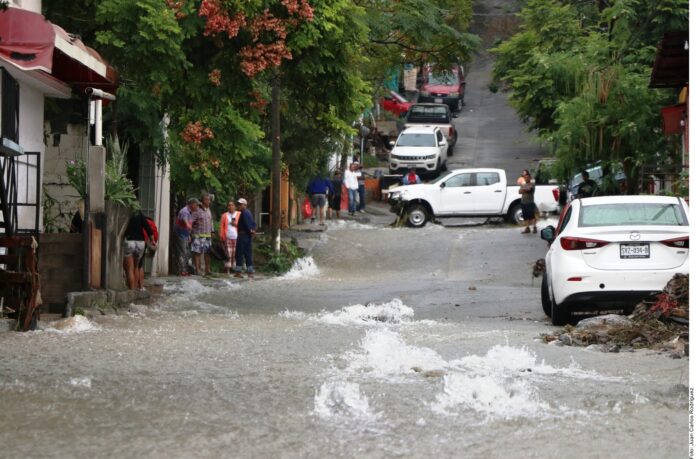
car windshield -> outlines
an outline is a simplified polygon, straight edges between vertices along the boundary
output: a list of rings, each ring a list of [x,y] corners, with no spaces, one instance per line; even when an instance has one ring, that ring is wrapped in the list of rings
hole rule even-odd
[[[439,72],[431,73],[428,76],[428,84],[435,85],[454,85],[458,83],[456,75],[450,71],[443,72]]]
[[[681,206],[677,204],[657,203],[618,203],[614,204],[607,204],[582,206],[579,218],[579,227],[616,226],[660,225],[675,226],[684,226],[688,225],[685,214]]]
[[[430,106],[416,105],[412,106],[407,116],[407,122],[431,122],[445,124],[450,122],[446,106]]]
[[[397,140],[396,146],[405,147],[431,147],[435,146],[435,136],[431,133],[403,133]]]

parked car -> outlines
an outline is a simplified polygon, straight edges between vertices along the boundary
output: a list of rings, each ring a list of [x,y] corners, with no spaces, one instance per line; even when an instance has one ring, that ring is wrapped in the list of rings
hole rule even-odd
[[[453,120],[457,116],[452,114],[449,108],[446,104],[422,103],[418,103],[411,106],[406,116],[404,128],[419,126],[437,126],[447,138],[448,146],[447,155],[452,156],[458,137],[458,133],[454,125]]]
[[[465,81],[464,71],[460,65],[453,65],[450,70],[436,70],[429,66],[425,66],[423,71],[424,75],[424,80],[419,90],[418,102],[445,103],[454,111],[460,112],[464,105]]]
[[[620,194],[625,187],[626,176],[623,170],[619,168],[614,170],[611,178],[605,177],[602,165],[595,165],[586,169],[590,179],[597,183],[597,192],[604,194]],[[574,175],[567,185],[568,200],[574,200],[577,196],[578,190],[583,180],[581,171]]]
[[[549,242],[550,246],[545,258],[546,268],[541,285],[541,301],[544,312],[550,316],[554,325],[562,325],[571,321],[574,312],[605,312],[617,310],[628,313],[644,298],[662,290],[675,273],[688,273],[689,235],[688,206],[683,198],[647,195],[636,196],[612,196],[577,199],[569,203],[561,214],[557,228],[549,226],[541,230],[541,238]]]
[[[405,97],[394,91],[390,91],[384,95],[381,101],[381,105],[383,109],[390,112],[398,117],[405,117],[409,109],[414,103],[408,101]]]
[[[390,173],[404,173],[414,167],[419,174],[428,175],[436,175],[447,167],[447,154],[448,143],[438,126],[414,126],[403,130],[399,135],[389,155],[389,165]]]
[[[479,168],[477,169],[458,169],[442,175],[430,183],[397,187],[389,190],[389,201],[391,205],[391,211],[399,215],[403,212],[407,212],[407,221],[410,226],[422,228],[432,218],[462,217],[505,217],[516,223],[521,221],[521,196],[519,192],[519,185],[508,186],[505,170],[492,168]],[[535,201],[540,211],[552,211],[557,209],[557,186],[549,185],[539,185],[535,191]]]

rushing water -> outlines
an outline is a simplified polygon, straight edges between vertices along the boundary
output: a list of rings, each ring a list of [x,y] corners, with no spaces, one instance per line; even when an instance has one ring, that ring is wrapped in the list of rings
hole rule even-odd
[[[383,246],[385,231],[361,232],[354,228],[332,227],[315,256],[300,260],[285,277],[251,282],[214,281],[205,285],[193,278],[167,286],[168,294],[152,306],[134,306],[129,314],[88,318],[80,317],[38,332],[0,334],[0,440],[2,457],[351,457],[360,458],[403,457],[685,457],[686,449],[687,364],[646,352],[611,354],[551,346],[532,339],[549,326],[541,322],[492,319],[445,320],[442,314],[420,314],[422,299],[407,300],[396,296],[373,302],[356,302],[349,293],[359,284],[375,288],[374,272],[341,264],[351,256],[339,247],[359,236],[364,254]],[[445,232],[448,242],[459,244],[456,234],[474,238],[476,230]],[[402,231],[400,238],[418,247],[421,236]]]

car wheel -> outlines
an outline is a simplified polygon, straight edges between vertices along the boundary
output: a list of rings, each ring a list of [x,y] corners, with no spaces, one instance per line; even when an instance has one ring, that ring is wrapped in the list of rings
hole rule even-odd
[[[541,301],[543,310],[545,314],[549,317],[551,317],[551,312],[552,306],[548,287],[547,274],[544,272],[541,285]]]
[[[414,204],[408,208],[408,224],[415,228],[419,228],[424,226],[427,222],[429,217],[429,213],[425,206],[421,204]]]
[[[463,99],[464,98],[461,98],[457,100],[456,111],[459,112],[463,109],[463,104],[464,106]]]
[[[560,326],[567,325],[570,321],[570,312],[567,306],[562,304],[557,304],[554,297],[552,295],[550,299],[551,305],[551,320],[553,325]]]
[[[448,166],[447,165],[447,160],[446,160],[442,163],[441,167],[438,168],[438,171],[447,171]]]
[[[507,217],[509,222],[515,224],[520,224],[524,221],[522,217],[522,207],[520,203],[516,203],[509,208],[508,215]]]

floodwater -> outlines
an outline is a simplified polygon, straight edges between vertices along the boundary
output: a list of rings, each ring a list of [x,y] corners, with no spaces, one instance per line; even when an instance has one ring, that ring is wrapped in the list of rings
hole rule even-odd
[[[241,282],[187,279],[167,286],[168,294],[151,306],[133,306],[128,314],[75,319],[60,329],[0,334],[0,457],[154,457],[316,458],[449,457],[559,457],[584,458],[687,457],[688,362],[645,351],[616,354],[543,344],[533,338],[553,329],[543,318],[526,275],[503,280],[496,274],[516,267],[509,259],[501,269],[493,259],[476,258],[478,240],[492,241],[505,253],[505,241],[519,236],[516,228],[488,227],[469,229],[430,227],[421,231],[332,223],[313,253],[282,278]],[[531,297],[520,304],[508,302],[510,291]],[[495,305],[511,314],[484,313]],[[462,253],[475,262],[456,264]],[[530,254],[538,249],[535,241],[529,243]],[[475,282],[478,290],[461,292]]]

